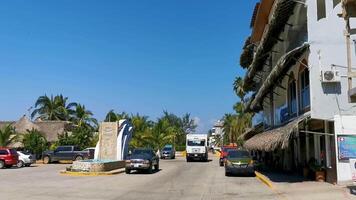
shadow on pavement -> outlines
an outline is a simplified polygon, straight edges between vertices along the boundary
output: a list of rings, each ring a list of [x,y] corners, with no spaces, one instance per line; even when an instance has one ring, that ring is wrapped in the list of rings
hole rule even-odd
[[[142,174],[147,175],[155,174],[163,170],[161,169],[158,170],[156,171],[157,170],[153,170],[152,173],[148,173],[147,171],[141,170],[136,170],[132,171],[129,175],[144,175]]]
[[[300,182],[311,181],[298,174],[292,174],[273,172],[268,172],[262,171],[264,172],[259,172],[261,173],[271,180],[273,182],[278,182],[295,183]]]

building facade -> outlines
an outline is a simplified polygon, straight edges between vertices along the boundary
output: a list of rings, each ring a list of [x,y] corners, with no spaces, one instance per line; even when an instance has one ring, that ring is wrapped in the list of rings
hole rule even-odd
[[[241,60],[247,60],[243,89],[253,94],[246,104],[246,111],[255,113],[253,124],[255,128],[248,131],[244,136],[246,148],[259,154],[260,158],[270,167],[287,171],[297,171],[301,172],[312,163],[324,167],[326,172],[326,178],[328,182],[339,182],[351,180],[351,173],[348,159],[354,158],[353,151],[356,156],[356,146],[348,145],[343,145],[342,141],[356,141],[356,119],[353,124],[351,119],[356,118],[356,105],[352,100],[352,85],[356,85],[356,79],[352,79],[352,70],[356,70],[356,48],[355,44],[356,36],[352,34],[352,28],[356,28],[356,18],[351,18],[355,15],[356,1],[326,0],[262,0],[256,5],[251,22],[252,32],[245,45]]]

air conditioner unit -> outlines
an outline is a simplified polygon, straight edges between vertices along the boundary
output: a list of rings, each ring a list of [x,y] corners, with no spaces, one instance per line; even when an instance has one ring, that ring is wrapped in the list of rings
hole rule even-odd
[[[323,83],[331,83],[340,82],[341,80],[340,74],[339,71],[335,70],[324,70],[326,71],[322,71],[321,75],[321,79]]]

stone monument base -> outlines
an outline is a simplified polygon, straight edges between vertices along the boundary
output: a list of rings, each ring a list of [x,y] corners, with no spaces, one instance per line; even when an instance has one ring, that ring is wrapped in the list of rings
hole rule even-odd
[[[95,160],[83,160],[79,161],[74,161],[71,167],[67,168],[67,171],[76,172],[106,172],[119,169],[125,167],[125,161],[113,161]]]

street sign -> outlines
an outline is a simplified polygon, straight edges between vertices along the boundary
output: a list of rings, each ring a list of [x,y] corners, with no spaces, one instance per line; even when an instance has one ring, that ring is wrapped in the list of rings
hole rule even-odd
[[[356,159],[349,159],[350,166],[351,172],[351,176],[353,181],[356,181]]]

